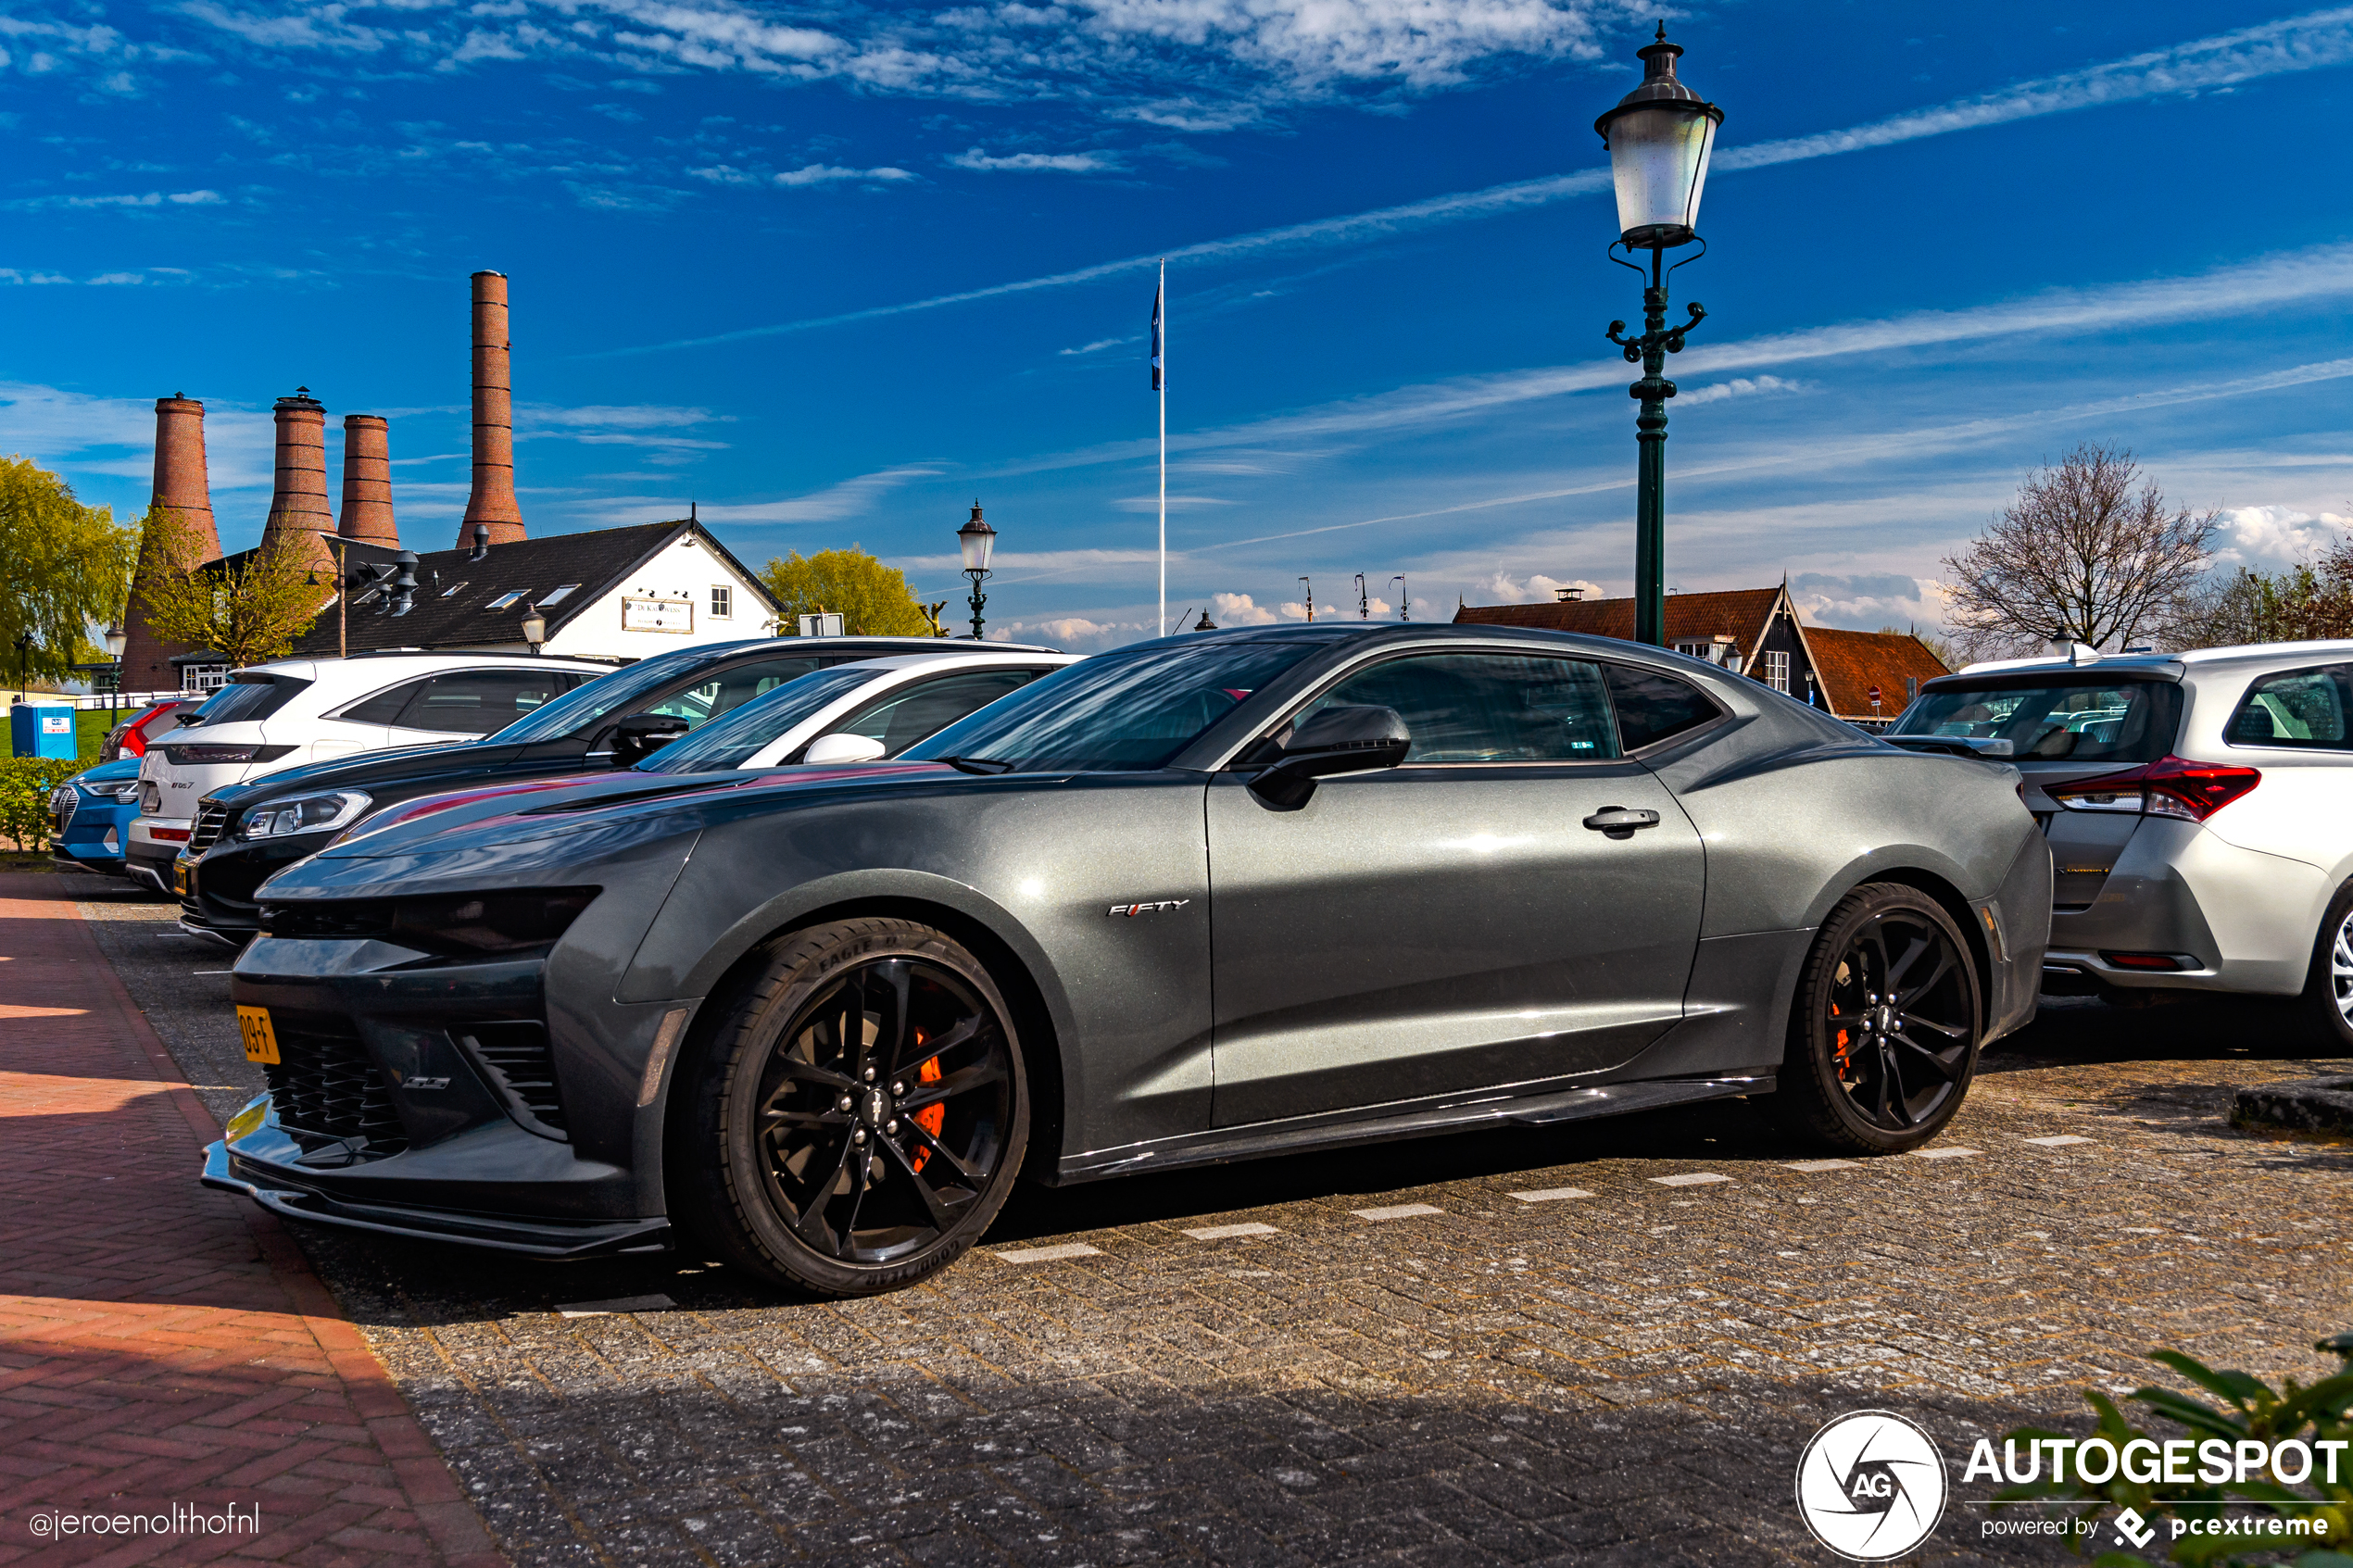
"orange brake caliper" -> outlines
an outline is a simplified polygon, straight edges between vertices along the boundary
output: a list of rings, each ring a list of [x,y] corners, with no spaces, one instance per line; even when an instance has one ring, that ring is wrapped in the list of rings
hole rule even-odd
[[[935,1139],[939,1136],[944,1125],[945,1103],[937,1103],[913,1112],[911,1119]],[[943,1075],[937,1056],[934,1056],[922,1063],[917,1072],[918,1082],[928,1084],[939,1082]],[[913,1151],[910,1163],[912,1170],[920,1173],[932,1150],[925,1146]],[[922,1036],[918,1031],[917,1043],[922,1044]]]
[[[1842,1027],[1835,1029],[1834,1052],[1838,1077],[1843,1082],[1847,1074],[1851,1047],[1851,1035],[1847,1029]],[[1836,1019],[1839,1015],[1839,1009],[1833,1001],[1830,1009],[1831,1018]]]

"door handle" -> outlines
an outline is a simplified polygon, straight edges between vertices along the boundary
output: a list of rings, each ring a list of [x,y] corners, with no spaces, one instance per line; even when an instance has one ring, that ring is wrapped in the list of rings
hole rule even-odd
[[[1635,830],[1657,826],[1660,821],[1660,814],[1655,810],[1611,806],[1603,808],[1594,814],[1584,819],[1582,824],[1585,828],[1604,833],[1613,837],[1627,837]]]

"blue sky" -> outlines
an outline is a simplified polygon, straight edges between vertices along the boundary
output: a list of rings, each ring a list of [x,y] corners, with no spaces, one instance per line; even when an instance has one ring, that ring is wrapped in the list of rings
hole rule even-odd
[[[446,548],[466,495],[467,273],[489,266],[511,276],[522,503],[535,533],[700,513],[747,559],[857,542],[961,601],[951,535],[975,495],[1002,533],[990,628],[1092,649],[1152,633],[1154,406],[1144,358],[1153,257],[1170,256],[1171,600],[1232,624],[1297,613],[1302,585],[1353,612],[1355,572],[1391,614],[1403,573],[1417,619],[1583,584],[1629,589],[1635,412],[1604,326],[1640,308],[1635,281],[1602,255],[1616,228],[1592,118],[1632,85],[1654,9],[1580,0],[1122,0],[920,7],[702,0],[9,1],[0,19],[0,443],[65,471],[85,498],[136,511],[146,496],[154,397],[181,391],[208,402],[216,506],[231,548],[255,540],[269,502],[270,401],[303,383],[340,414],[388,414],[403,537]],[[2335,537],[2353,513],[2353,237],[2343,144],[2353,10],[2057,1],[2008,7],[1729,4],[1667,11],[1687,79],[1728,111],[1701,225],[1713,248],[1678,282],[1710,315],[1679,361],[1669,455],[1669,583],[1690,591],[1790,579],[1810,613],[1831,625],[1937,624],[1939,559],[1970,538],[2033,464],[2082,439],[2129,445],[2174,500],[2225,508],[2224,559],[2279,566]]]

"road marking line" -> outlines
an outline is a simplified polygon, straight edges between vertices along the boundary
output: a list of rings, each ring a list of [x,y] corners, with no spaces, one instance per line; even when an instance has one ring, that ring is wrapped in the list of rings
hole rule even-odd
[[[1650,1178],[1654,1183],[1672,1186],[1685,1186],[1718,1183],[1729,1183],[1734,1179],[1725,1175],[1710,1173],[1696,1173]]]
[[[1437,1207],[1426,1204],[1415,1203],[1350,1210],[1353,1215],[1370,1221],[1385,1221],[1421,1216],[1443,1214],[1444,1210]]]
[[[1860,1168],[1860,1162],[1841,1159],[1822,1159],[1784,1163],[1784,1168],[1804,1173],[1817,1173],[1834,1170]]]
[[[1064,1260],[1101,1255],[1101,1248],[1081,1242],[1036,1248],[1000,1249],[993,1254],[1000,1260],[1011,1263],[1026,1263]]]
[[[1210,1241],[1244,1236],[1279,1234],[1277,1227],[1265,1223],[1252,1222],[1185,1230],[1181,1233],[1196,1240]]]
[[[578,1318],[675,1309],[676,1303],[666,1295],[653,1294],[642,1296],[604,1300],[560,1304],[552,1310],[564,1318]]]
[[[2021,1140],[2029,1144],[2047,1148],[2054,1148],[2090,1143],[2095,1140],[2081,1135],[2066,1135],[2045,1137],[2029,1138]]]
[[[1954,1159],[1977,1156],[1982,1151],[1965,1148],[1941,1148],[1921,1149],[1911,1151],[1913,1157],[1930,1160]]]
[[[1587,1190],[1575,1187],[1560,1187],[1558,1188],[1510,1192],[1508,1196],[1521,1202],[1530,1204],[1591,1198],[1594,1195]]]

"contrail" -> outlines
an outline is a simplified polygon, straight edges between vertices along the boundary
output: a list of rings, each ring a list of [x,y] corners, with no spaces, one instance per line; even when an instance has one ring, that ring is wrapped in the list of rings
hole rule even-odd
[[[2263,78],[2337,66],[2353,60],[2353,7],[2337,7],[2200,39],[1842,130],[1722,150],[1712,163],[1716,172],[1736,171],[1821,157],[2042,116],[2233,85]],[[1151,269],[1162,260],[1218,259],[1293,249],[1327,247],[1387,234],[1543,206],[1609,188],[1611,177],[1604,167],[1504,184],[1367,211],[1249,232],[1070,270],[890,305],[583,356],[587,358],[632,356],[741,342],[1085,283]]]

